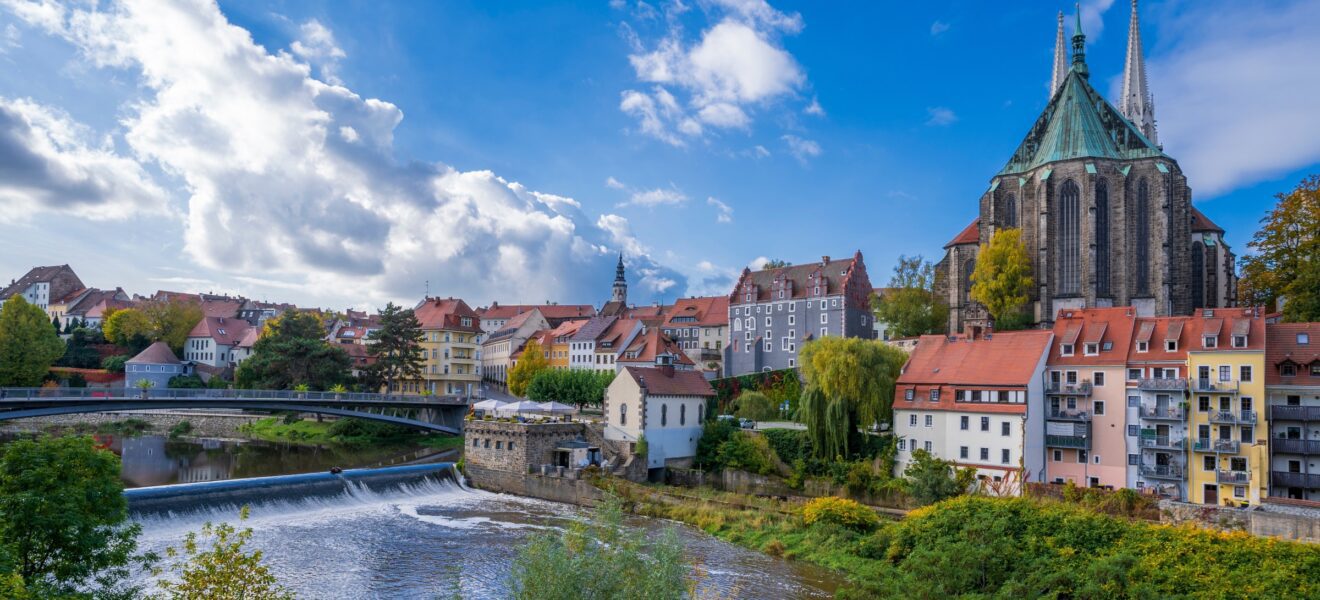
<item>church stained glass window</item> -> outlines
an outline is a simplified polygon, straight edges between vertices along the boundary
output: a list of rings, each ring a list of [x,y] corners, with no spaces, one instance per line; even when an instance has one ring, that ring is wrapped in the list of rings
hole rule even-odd
[[[1057,250],[1059,265],[1059,283],[1058,290],[1060,294],[1076,294],[1080,292],[1080,195],[1078,187],[1072,180],[1068,180],[1062,186],[1060,195]]]
[[[1110,287],[1110,245],[1109,208],[1107,184],[1103,178],[1096,183],[1095,196],[1095,214],[1096,266],[1096,294],[1101,295],[1108,295]]]
[[[1135,271],[1136,277],[1135,288],[1138,294],[1149,294],[1149,276],[1150,258],[1149,254],[1150,234],[1150,224],[1149,187],[1146,179],[1142,178],[1138,184],[1136,204],[1135,226]]]
[[[1017,204],[1015,194],[1009,194],[1005,200],[1003,211],[1002,221],[1005,227],[1012,228],[1017,227]]]

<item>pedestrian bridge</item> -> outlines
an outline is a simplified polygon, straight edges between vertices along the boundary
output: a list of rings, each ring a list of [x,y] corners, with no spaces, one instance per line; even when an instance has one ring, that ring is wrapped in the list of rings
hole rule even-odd
[[[466,397],[322,392],[278,390],[154,389],[120,388],[0,388],[0,421],[16,419],[80,413],[201,408],[270,411],[305,412],[378,421],[461,436],[464,417],[469,409],[470,399]]]

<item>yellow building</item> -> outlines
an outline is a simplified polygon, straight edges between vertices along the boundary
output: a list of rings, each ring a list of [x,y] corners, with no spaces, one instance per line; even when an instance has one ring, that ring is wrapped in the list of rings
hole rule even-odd
[[[564,321],[550,333],[550,343],[548,356],[551,368],[564,370],[570,368],[570,340],[587,321],[587,319]]]
[[[478,337],[481,333],[479,316],[461,299],[428,298],[413,310],[420,324],[424,335],[421,344],[425,360],[420,380],[406,387],[418,392],[428,392],[435,395],[454,395],[469,396],[476,393],[480,382],[478,366]]]
[[[1188,470],[1188,494],[1190,502],[1219,505],[1258,504],[1268,492],[1269,474],[1264,361],[1265,341],[1265,323],[1258,309],[1199,309],[1187,323],[1197,334],[1189,337],[1193,348],[1187,348],[1190,398],[1188,429],[1191,433],[1191,458]]]

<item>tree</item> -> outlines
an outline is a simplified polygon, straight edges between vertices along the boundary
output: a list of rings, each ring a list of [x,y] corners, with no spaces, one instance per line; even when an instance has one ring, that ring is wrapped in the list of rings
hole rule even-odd
[[[588,522],[575,521],[562,531],[550,531],[536,535],[517,552],[510,574],[510,597],[521,600],[572,600],[583,599],[660,600],[688,598],[691,594],[683,547],[675,531],[671,527],[659,535],[638,535],[623,526],[623,512],[619,501],[611,497],[597,509]]]
[[[178,375],[172,377],[168,380],[167,387],[171,389],[202,389],[207,387],[198,375]]]
[[[162,600],[189,600],[201,598],[249,598],[265,600],[291,600],[295,596],[281,585],[263,562],[261,550],[249,552],[244,549],[252,535],[251,527],[240,530],[227,523],[214,524],[205,523],[200,533],[188,532],[181,548],[167,547],[166,556],[173,561],[171,568],[177,578],[161,578],[157,584],[163,592],[153,597]],[[240,521],[248,519],[248,507],[240,509]],[[159,577],[164,571],[158,568],[153,573]]]
[[[0,307],[0,387],[35,387],[40,385],[54,362],[65,353],[65,344],[46,319],[46,312],[35,305],[30,304],[20,295],[14,295]]]
[[[615,377],[615,373],[611,371],[599,371],[580,369],[546,369],[535,374],[527,388],[526,398],[536,401],[554,401],[575,405],[580,409],[585,406],[598,406],[603,404],[604,393]]]
[[[299,385],[305,385],[312,389],[324,390],[348,380],[351,360],[345,351],[326,342],[323,338],[323,330],[319,320],[311,315],[290,310],[282,314],[270,334],[259,339],[254,346],[252,355],[238,366],[235,379],[238,387],[250,389],[292,389]]]
[[[1241,304],[1274,307],[1278,298],[1286,298],[1284,319],[1295,322],[1320,320],[1320,288],[1313,284],[1320,276],[1315,271],[1315,264],[1320,261],[1320,174],[1308,176],[1292,192],[1276,194],[1277,204],[1261,221],[1261,226],[1247,245],[1255,254],[1241,259],[1242,275],[1239,286],[1239,300]],[[1299,307],[1289,312],[1287,306],[1299,301]]]
[[[166,342],[175,354],[181,354],[189,333],[205,316],[199,304],[178,300],[161,302],[151,302],[145,305],[142,311],[150,324],[150,336],[152,340]]]
[[[529,339],[524,345],[521,356],[510,370],[508,376],[509,392],[516,396],[524,396],[530,383],[537,374],[550,369],[549,364],[541,348],[539,341],[535,339]]]
[[[848,456],[850,449],[858,449],[861,445],[851,440],[858,428],[891,422],[894,385],[907,356],[902,350],[879,341],[829,336],[805,343],[799,355],[799,364],[807,385],[800,402],[799,419],[806,425],[817,456],[826,459]]]
[[[26,588],[38,597],[69,597],[91,590],[94,597],[134,596],[134,590],[120,589],[132,563],[139,559],[134,555],[139,526],[128,521],[118,458],[109,451],[96,448],[90,436],[33,439],[21,439],[9,443],[0,457],[0,545],[11,558],[16,573],[24,580]]]
[[[152,327],[150,321],[142,311],[132,308],[128,308],[115,311],[103,321],[102,326],[103,335],[109,342],[123,347],[130,348],[143,341],[150,343]]]
[[[63,355],[55,364],[59,366],[94,369],[100,367],[101,361],[99,352],[91,346],[103,343],[105,341],[98,330],[80,327],[72,331],[70,336],[66,341],[66,350]]]
[[[769,259],[762,265],[761,270],[768,270],[792,266],[787,261],[780,259]]]
[[[1034,284],[1031,274],[1031,263],[1026,247],[1021,238],[1021,230],[1016,228],[997,229],[989,243],[981,245],[971,279],[973,283],[970,293],[971,299],[983,304],[1003,330],[1005,326],[1020,325],[1024,307],[1029,299],[1029,292]]]
[[[377,359],[371,368],[375,377],[382,382],[387,390],[394,390],[393,384],[400,379],[417,378],[421,375],[425,359],[424,351],[420,345],[424,335],[412,309],[403,309],[391,302],[379,313],[381,328],[370,335],[370,339],[375,342],[368,345],[368,353]]]
[[[767,421],[777,418],[779,414],[778,406],[765,394],[755,391],[743,391],[733,403],[734,414],[739,417],[759,421]]]
[[[947,327],[949,309],[947,305],[935,292],[935,267],[933,263],[926,261],[919,255],[912,257],[900,255],[887,291],[883,296],[872,294],[871,305],[877,321],[886,324],[894,337],[909,337],[945,331]]]
[[[909,493],[920,505],[932,504],[967,492],[975,477],[975,469],[959,468],[952,462],[936,458],[924,449],[913,450],[912,460],[904,470],[904,475],[908,482]]]

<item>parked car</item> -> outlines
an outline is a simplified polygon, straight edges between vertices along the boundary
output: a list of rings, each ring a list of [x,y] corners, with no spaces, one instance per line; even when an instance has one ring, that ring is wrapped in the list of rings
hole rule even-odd
[[[756,422],[750,419],[743,418],[738,421],[740,428],[745,429],[756,429]]]

